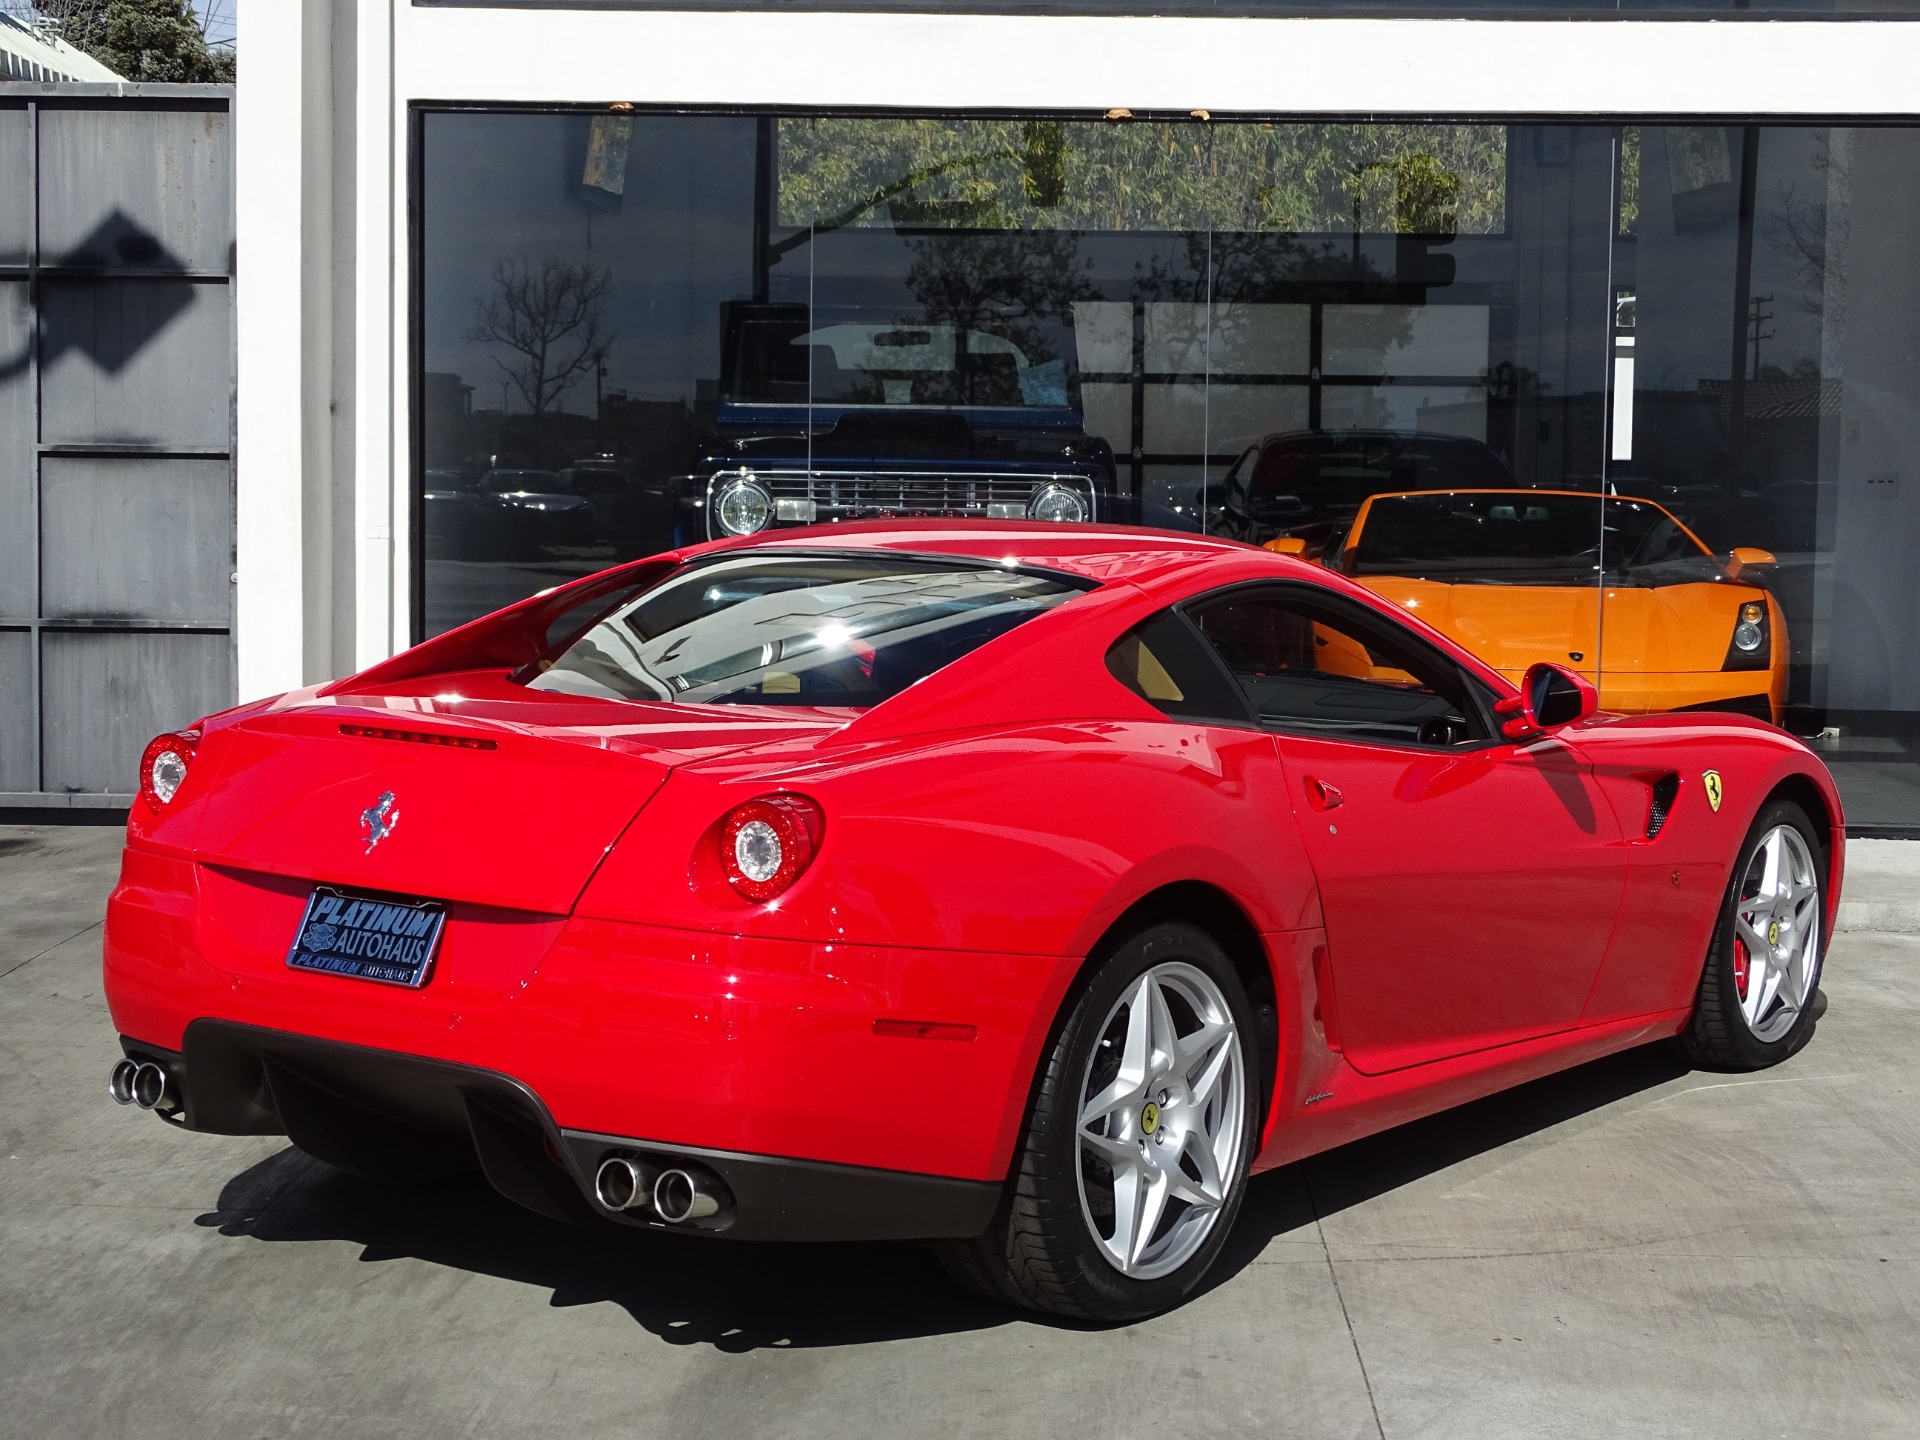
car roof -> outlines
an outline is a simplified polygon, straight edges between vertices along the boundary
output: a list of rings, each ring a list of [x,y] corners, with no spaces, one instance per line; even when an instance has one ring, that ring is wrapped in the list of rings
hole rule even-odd
[[[1468,446],[1482,450],[1491,450],[1487,443],[1474,437],[1445,432],[1369,427],[1341,427],[1329,429],[1271,432],[1252,443],[1263,447],[1268,445],[1309,443],[1331,445],[1358,440],[1370,440],[1412,445]]]
[[[1711,557],[1713,552],[1692,530],[1658,502],[1638,496],[1602,493],[1584,490],[1511,488],[1449,487],[1451,488],[1375,493],[1364,501],[1348,536],[1348,546],[1361,534],[1374,506],[1381,501],[1448,495],[1495,495],[1519,497],[1553,496],[1640,505],[1653,509],[1674,525],[1698,547],[1702,554]]]
[[[1657,501],[1634,495],[1608,494],[1583,490],[1513,487],[1430,487],[1422,489],[1376,493],[1368,497],[1367,506],[1381,501],[1459,495],[1530,497],[1547,496],[1640,505],[1653,509],[1679,525],[1677,518]]]
[[[762,534],[747,543],[754,548],[826,551],[879,550],[1003,561],[1054,570],[1102,584],[1120,580],[1144,581],[1229,559],[1244,560],[1270,553],[1244,543],[1203,535],[1122,525],[1077,524],[1037,521],[928,520],[859,521]]]
[[[1484,495],[1549,496],[1643,504],[1667,512],[1658,502],[1639,496],[1619,494],[1602,494],[1596,491],[1515,486],[1509,487],[1468,486],[1464,487],[1429,487],[1421,489],[1376,493],[1371,499],[1413,498],[1437,495]]]

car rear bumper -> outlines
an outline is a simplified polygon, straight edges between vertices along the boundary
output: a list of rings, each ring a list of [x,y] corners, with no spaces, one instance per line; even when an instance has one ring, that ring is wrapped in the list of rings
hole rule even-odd
[[[285,1133],[312,1152],[370,1174],[386,1150],[416,1146],[427,1160],[488,1161],[467,1097],[561,1147],[566,1191],[575,1198],[609,1150],[687,1158],[737,1185],[743,1204],[728,1234],[902,1235],[901,1223],[871,1220],[877,1210],[917,1217],[906,1228],[921,1235],[953,1233],[1000,1191],[1048,1025],[1074,969],[1071,958],[940,951],[751,938],[574,917],[525,915],[451,903],[441,953],[426,987],[415,990],[289,968],[285,957],[312,882],[237,872],[131,846],[108,908],[103,960],[107,1001],[129,1049],[181,1066],[185,1125],[225,1133]],[[927,1194],[868,1207],[845,1199],[830,1207],[870,1220],[837,1228],[783,1220],[794,1175],[810,1193]],[[301,1077],[340,1068],[284,1060],[302,1044],[341,1046],[369,1060],[343,1081],[307,1082]],[[256,1036],[246,1045],[202,1038],[231,1032]],[[456,1079],[424,1085],[450,1067]],[[764,1200],[778,1213],[747,1214]]]
[[[127,1058],[161,1065],[179,1102],[172,1116],[187,1129],[226,1134],[285,1134],[303,1150],[341,1169],[369,1178],[408,1181],[476,1167],[506,1197],[557,1220],[585,1220],[597,1215],[629,1224],[750,1240],[857,1240],[965,1237],[983,1231],[1002,1189],[993,1183],[663,1144],[640,1138],[561,1129],[529,1087],[498,1071],[204,1018],[190,1024],[178,1052],[121,1037]],[[614,1211],[596,1199],[595,1175],[614,1156],[635,1158],[657,1172],[681,1167],[714,1179],[724,1202],[714,1215],[670,1226],[646,1207]]]

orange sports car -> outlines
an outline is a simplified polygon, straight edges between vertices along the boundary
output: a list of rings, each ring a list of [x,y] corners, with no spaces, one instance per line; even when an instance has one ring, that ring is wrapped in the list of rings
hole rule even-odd
[[[1735,549],[1723,561],[1662,507],[1647,501],[1589,493],[1514,489],[1407,492],[1373,495],[1325,562],[1426,621],[1516,681],[1537,660],[1570,666],[1598,686],[1604,708],[1625,714],[1694,709],[1739,712],[1778,723],[1786,695],[1788,644],[1780,608],[1750,572],[1774,560],[1765,550]],[[1279,536],[1266,548],[1304,554],[1306,541]]]

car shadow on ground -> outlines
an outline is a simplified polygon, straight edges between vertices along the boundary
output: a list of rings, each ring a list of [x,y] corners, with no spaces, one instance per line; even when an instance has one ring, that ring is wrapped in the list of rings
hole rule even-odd
[[[288,1148],[238,1174],[223,1187],[217,1208],[196,1221],[223,1234],[271,1242],[347,1242],[363,1246],[362,1261],[411,1258],[550,1290],[555,1307],[616,1303],[644,1328],[670,1343],[736,1351],[859,1344],[1044,1321],[970,1296],[948,1281],[928,1247],[896,1244],[744,1245],[613,1227],[573,1227],[543,1218],[498,1196],[477,1174],[404,1190],[360,1181]],[[1230,1283],[1271,1241],[1300,1231],[1313,1236],[1318,1220],[1427,1175],[1675,1079],[1686,1067],[1661,1047],[1649,1047],[1603,1059],[1263,1175],[1253,1180],[1237,1227],[1203,1288]]]
[[[1612,1055],[1389,1130],[1255,1177],[1235,1231],[1203,1285],[1208,1290],[1226,1282],[1258,1256],[1270,1240],[1297,1230],[1311,1230],[1319,1221],[1397,1188],[1687,1075],[1690,1067],[1665,1045],[1655,1044]]]

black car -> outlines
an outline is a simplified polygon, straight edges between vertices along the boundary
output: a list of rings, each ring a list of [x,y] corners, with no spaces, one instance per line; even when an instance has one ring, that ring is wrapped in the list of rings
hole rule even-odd
[[[574,492],[558,471],[527,468],[495,468],[484,473],[477,487],[477,499],[492,533],[507,552],[534,558],[548,547],[582,547],[596,543],[596,516],[588,499]]]
[[[1310,555],[1336,549],[1365,499],[1376,494],[1424,490],[1511,489],[1517,484],[1503,460],[1483,442],[1471,438],[1431,432],[1354,429],[1275,433],[1247,448],[1221,479],[1206,486],[1194,499],[1209,532],[1261,545],[1281,535],[1301,539]]]
[[[595,541],[614,545],[622,554],[643,554],[663,548],[670,542],[671,498],[659,484],[644,484],[629,464],[611,456],[601,455],[578,459],[557,473],[565,492],[581,497],[592,510]]]
[[[714,426],[691,472],[676,482],[675,537],[678,543],[849,519],[904,516],[1035,519],[1069,522],[1134,518],[1137,507],[1116,498],[1111,447],[1085,431],[1070,366],[1071,327],[1013,315],[977,324],[880,322],[856,311],[843,318],[806,306],[737,303],[726,308],[724,364]]]

